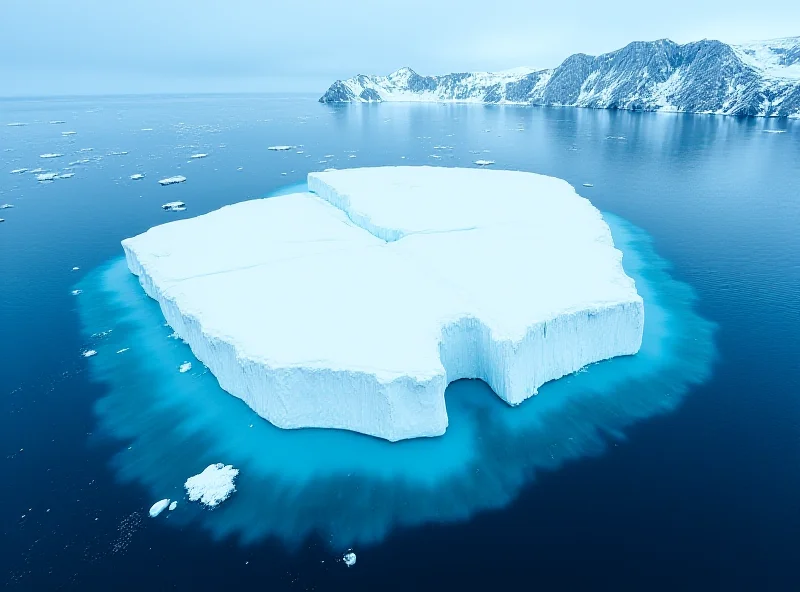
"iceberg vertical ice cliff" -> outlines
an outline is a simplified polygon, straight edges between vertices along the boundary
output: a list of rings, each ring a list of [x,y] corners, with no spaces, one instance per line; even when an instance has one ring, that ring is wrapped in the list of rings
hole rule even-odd
[[[239,203],[199,217],[162,225],[122,242],[129,269],[136,274],[148,295],[157,300],[166,319],[228,392],[240,398],[260,415],[281,428],[328,427],[351,430],[391,440],[443,434],[448,424],[443,392],[449,382],[462,378],[482,378],[503,400],[515,405],[535,394],[541,385],[601,360],[637,352],[642,342],[644,303],[621,265],[622,258],[600,213],[564,181],[530,173],[421,167],[385,167],[310,174],[308,192]]]

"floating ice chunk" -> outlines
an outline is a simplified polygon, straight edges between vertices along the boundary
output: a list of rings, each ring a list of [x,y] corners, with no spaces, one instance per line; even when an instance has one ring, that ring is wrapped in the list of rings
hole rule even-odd
[[[143,128],[139,131],[153,131],[153,128]]]
[[[89,152],[94,150],[94,149],[90,147],[88,148],[82,148],[81,147],[80,152]]]
[[[63,154],[59,153],[46,153],[40,155],[40,158],[47,159],[49,159],[63,157]]]
[[[327,154],[322,158],[334,158],[335,155],[331,154]]]
[[[232,466],[221,463],[216,463],[209,466],[200,473],[187,479],[184,485],[190,501],[198,501],[209,507],[214,507],[227,499],[235,490],[235,480],[240,471]]]
[[[0,223],[5,222],[5,219],[0,218]]]
[[[80,165],[87,164],[91,162],[90,159],[79,159],[81,160],[74,161],[69,163],[69,166],[75,166]]]
[[[50,181],[54,180],[58,177],[58,173],[42,173],[37,175],[36,179],[41,182]]]
[[[198,153],[190,156],[191,159],[200,159],[205,158],[209,155],[206,153]]]
[[[182,211],[186,210],[186,206],[184,202],[180,201],[176,201],[172,202],[169,202],[162,205],[162,209],[166,211]]]
[[[86,358],[92,357],[96,355],[98,351],[91,349],[87,349],[89,350],[84,350],[81,355]]]
[[[448,424],[444,395],[447,384],[461,378],[481,378],[511,406],[533,396],[542,385],[598,361],[639,351],[644,323],[644,303],[623,268],[610,231],[600,212],[563,180],[528,173],[471,168],[413,167],[379,167],[309,174],[309,187],[313,192],[242,202],[196,218],[160,226],[123,243],[128,265],[174,329],[225,388],[280,428],[323,427],[353,430],[391,440],[443,434]],[[503,278],[504,289],[471,280],[476,265]],[[326,299],[312,296],[325,285]]]
[[[278,145],[276,146],[272,146],[268,147],[268,150],[275,151],[286,151],[295,148],[295,146],[283,145]]]
[[[67,121],[58,120],[54,120],[49,122],[51,124],[65,124],[66,122]]]
[[[21,174],[26,172],[29,170],[26,168],[19,168],[11,171],[10,170],[10,174]]]
[[[297,150],[296,153],[298,154],[302,154],[305,152],[302,150]]]
[[[30,174],[36,174],[45,172],[45,169],[44,169],[40,167],[34,169],[28,170],[29,175]]]
[[[78,271],[80,268],[78,266],[74,266],[72,269],[72,271]]]
[[[436,159],[441,159],[441,155],[431,154],[430,157]]]
[[[170,499],[162,499],[151,506],[149,511],[149,515],[151,518],[155,518],[165,510],[170,504]]]
[[[589,188],[593,187],[594,185],[591,183],[583,183],[583,186]]]
[[[57,179],[66,179],[71,178],[76,174],[72,172],[67,172],[69,173],[63,173],[56,176]]]
[[[63,131],[60,133],[64,136],[70,136],[75,135],[78,133],[75,131]]]
[[[786,130],[778,130],[769,129],[765,130],[761,130],[765,133],[776,134],[781,134],[786,132]]]
[[[159,180],[159,184],[163,186],[175,184],[182,183],[186,181],[186,177],[178,175],[179,176],[175,176],[166,178]]]
[[[81,294],[83,290],[77,289],[71,291],[71,295],[76,296]]]
[[[355,154],[351,154],[347,157],[352,158],[356,158],[356,155]]]
[[[112,151],[109,155],[116,156],[126,155],[130,152],[126,151]]]
[[[11,122],[13,123],[8,123],[7,126],[12,127],[18,127],[27,126],[27,123],[21,122]]]
[[[491,160],[484,160],[480,159],[482,160],[477,160],[473,163],[479,166],[487,166],[495,164],[495,161]]]
[[[131,181],[132,180],[140,180],[145,178],[145,174],[139,173],[137,173],[130,176]]]
[[[347,567],[351,567],[355,565],[357,558],[355,552],[349,551],[343,555],[342,559]]]
[[[191,362],[186,361],[180,365],[179,370],[180,373],[185,373],[191,370],[192,366]]]
[[[128,352],[130,348],[126,347],[127,348],[123,348],[117,351],[116,350],[116,354],[120,354],[126,352],[127,350]]]
[[[0,210],[5,209],[10,209],[15,207],[11,204],[7,204],[7,203],[5,204],[1,204],[0,206]]]
[[[176,508],[178,504],[178,502],[177,501],[173,501],[169,504],[168,509],[170,511],[174,511]]]

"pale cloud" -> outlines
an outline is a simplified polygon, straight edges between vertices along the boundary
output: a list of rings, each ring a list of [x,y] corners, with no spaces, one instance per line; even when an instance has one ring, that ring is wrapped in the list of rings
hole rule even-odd
[[[507,0],[492,4],[484,0],[383,2],[376,0],[278,2],[251,0],[139,0],[135,2],[110,2],[106,0],[3,0],[0,15],[0,95],[39,94],[80,94],[133,92],[256,91],[276,90],[322,92],[332,80],[358,73],[387,73],[407,64],[422,74],[504,69],[518,66],[553,67],[573,52],[600,53],[616,49],[633,40],[649,40],[667,37],[680,42],[712,37],[732,42],[800,34],[800,2],[776,0],[769,4],[771,16],[754,15],[751,2],[675,0],[666,7],[637,3],[560,2],[538,3],[527,0]]]

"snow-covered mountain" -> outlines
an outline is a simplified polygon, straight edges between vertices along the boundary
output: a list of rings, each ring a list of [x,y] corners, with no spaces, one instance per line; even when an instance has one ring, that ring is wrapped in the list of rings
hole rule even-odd
[[[575,54],[569,57],[557,68],[544,70],[518,69],[494,73],[458,73],[439,76],[421,76],[409,68],[403,68],[387,76],[359,75],[349,79],[336,81],[319,100],[325,103],[398,101],[497,103],[545,105],[656,111],[674,111],[736,115],[800,117],[800,36],[738,45],[729,45],[715,40],[706,40],[680,45],[667,39],[650,42],[634,42],[619,50],[598,56]]]

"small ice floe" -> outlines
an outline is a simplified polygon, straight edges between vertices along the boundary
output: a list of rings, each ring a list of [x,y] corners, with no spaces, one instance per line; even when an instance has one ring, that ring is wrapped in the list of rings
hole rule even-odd
[[[74,266],[72,269],[73,273],[75,271],[77,271],[81,268],[77,266]]]
[[[277,146],[272,146],[268,147],[268,150],[275,151],[286,151],[290,150],[294,148],[294,146],[284,145],[275,145]]]
[[[244,167],[237,167],[237,171],[242,171]]]
[[[180,201],[175,201],[173,202],[169,202],[162,205],[162,209],[166,211],[185,211],[186,207],[185,203]]]
[[[21,174],[26,172],[29,170],[26,168],[19,168],[10,171],[10,174]]]
[[[625,141],[627,138],[624,136],[607,136],[606,139],[612,140],[616,140]]]
[[[94,149],[90,147],[88,148],[82,148],[81,147],[80,152],[89,152],[94,150]]]
[[[71,295],[76,296],[81,294],[83,290],[77,289],[71,291]]]
[[[123,348],[117,351],[116,350],[116,354],[120,354],[126,352],[127,350],[128,352],[130,348],[126,347],[127,348]]]
[[[353,567],[356,563],[356,554],[352,551],[348,551],[343,555],[342,559],[347,567]]]
[[[186,177],[178,175],[178,176],[169,177],[164,179],[159,180],[159,184],[163,186],[171,185],[186,182]]]
[[[240,471],[231,465],[225,465],[220,462],[209,466],[200,473],[187,479],[184,486],[191,501],[198,501],[209,507],[214,507],[227,499],[236,490],[234,482]]]
[[[786,130],[779,130],[770,129],[766,130],[761,130],[765,133],[776,134],[781,134],[786,132]]]
[[[12,204],[7,204],[0,204],[0,210],[5,209],[10,209],[14,207]]]
[[[75,135],[78,133],[75,131],[63,131],[61,132],[62,136],[70,136]]]
[[[139,173],[137,173],[130,176],[131,181],[132,180],[140,180],[145,178],[145,174]]]
[[[54,125],[61,124],[65,124],[66,122],[67,121],[57,120],[52,120],[54,121],[50,121],[49,123]]]
[[[126,151],[114,151],[109,154],[113,156],[119,156],[126,155],[130,152]]]
[[[0,223],[5,222],[5,219],[0,218]]]
[[[179,368],[179,372],[181,373],[185,373],[191,370],[192,366],[191,362],[186,361],[180,365]]]
[[[90,159],[79,159],[81,160],[74,161],[69,163],[69,166],[76,166],[91,163]]]
[[[347,157],[352,158],[356,158],[356,155],[355,154],[351,154]]]
[[[45,169],[44,169],[40,167],[34,169],[28,170],[29,175],[30,174],[34,174],[43,173],[45,172]]]
[[[11,122],[13,123],[8,123],[7,126],[12,127],[20,127],[28,125],[26,124],[28,123],[20,122]]]
[[[170,504],[170,499],[162,499],[151,506],[149,511],[149,515],[151,518],[155,518],[165,510]]]
[[[71,178],[76,174],[72,172],[67,172],[69,173],[63,173],[56,176],[57,179],[66,179]]]
[[[279,173],[282,175],[280,176],[287,176],[287,174],[288,173],[284,172]]]
[[[42,173],[37,175],[36,180],[42,182],[51,181],[57,178],[58,177],[58,173]]]
[[[176,508],[178,504],[178,502],[177,501],[173,501],[169,504],[168,509],[170,511],[174,511]]]
[[[583,186],[589,188],[593,187],[594,185],[591,183],[583,183]]]
[[[40,158],[47,159],[49,159],[63,157],[63,154],[59,153],[46,153],[40,155]]]
[[[331,154],[327,154],[322,158],[334,158],[335,155]]]
[[[323,160],[318,161],[318,164],[324,164],[328,162],[328,161],[323,159]]]
[[[479,166],[487,166],[495,164],[495,161],[491,160],[484,160],[480,159],[482,160],[477,160],[473,163]]]
[[[209,155],[206,153],[198,153],[190,156],[191,159],[200,159],[205,158]]]
[[[429,157],[436,159],[441,159],[441,156],[439,155],[433,154]]]
[[[145,131],[145,132],[149,131],[153,131],[153,128],[143,128],[139,131]]]
[[[81,355],[85,358],[93,357],[93,356],[97,355],[97,351],[92,349],[87,349],[89,350],[84,350]]]
[[[302,150],[297,150],[296,153],[298,154],[302,154],[305,152]]]

